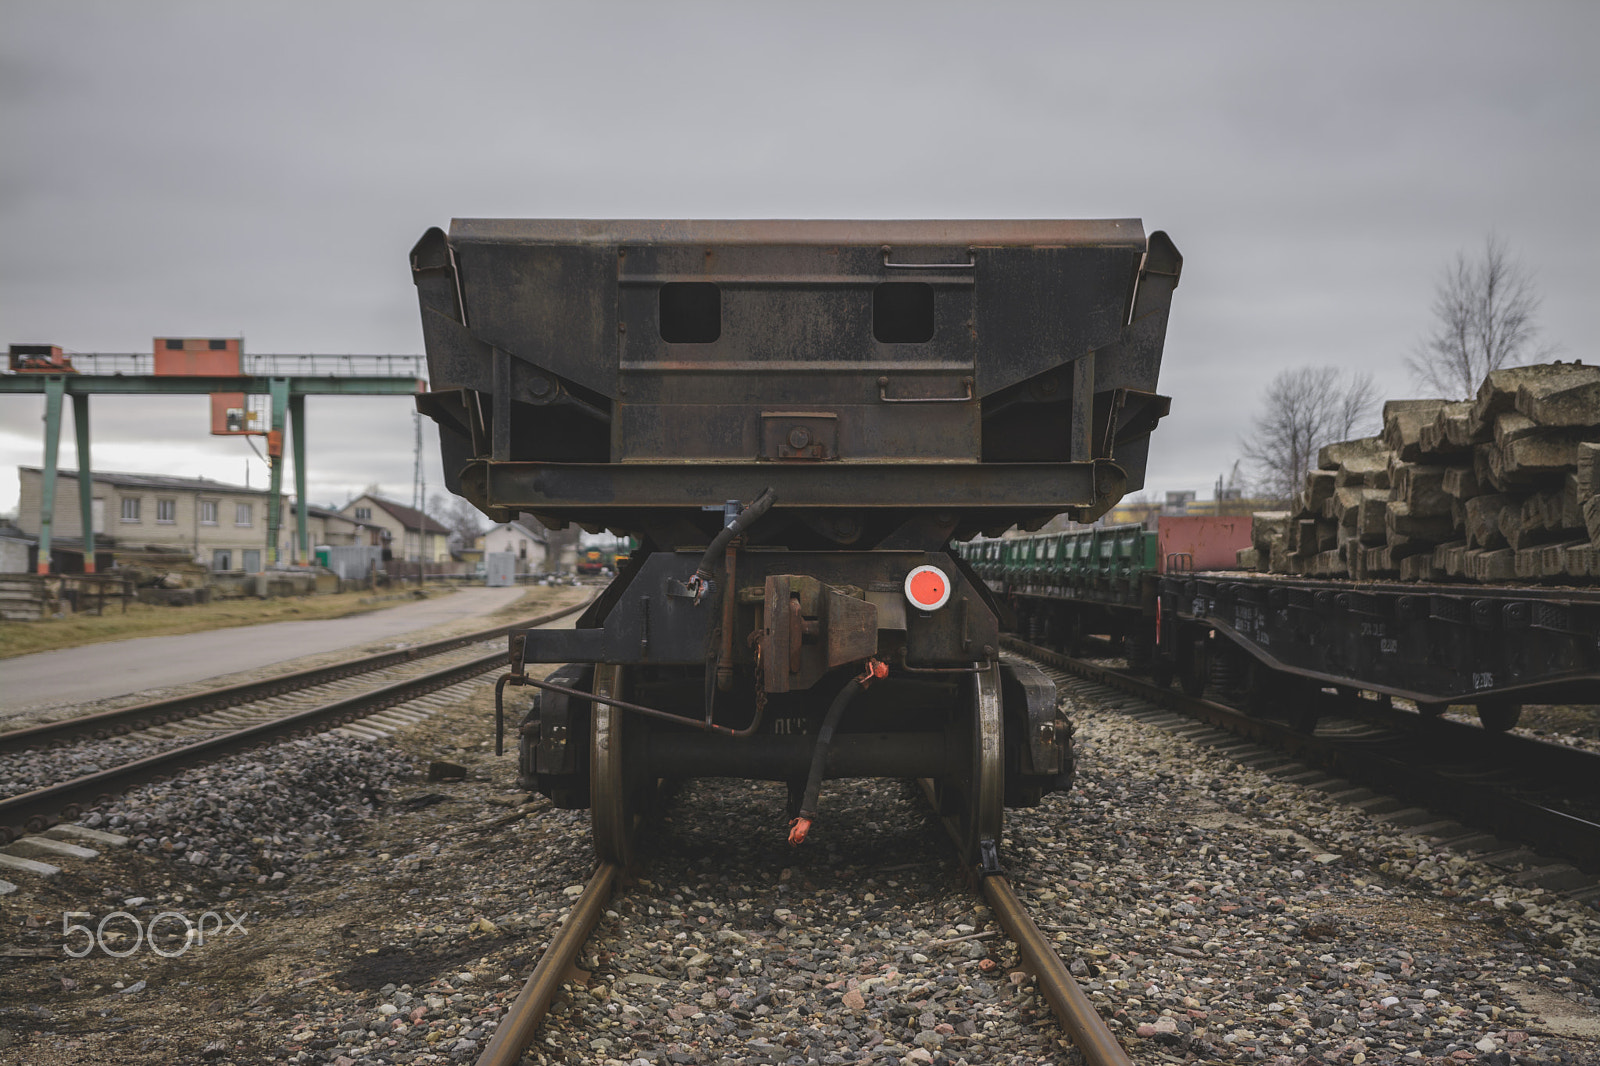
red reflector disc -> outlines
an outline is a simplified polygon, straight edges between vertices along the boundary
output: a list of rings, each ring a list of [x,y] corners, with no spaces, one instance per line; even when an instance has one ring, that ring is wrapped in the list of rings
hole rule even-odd
[[[908,574],[905,580],[905,594],[914,606],[922,610],[929,611],[940,608],[948,601],[951,590],[950,582],[946,574],[935,566],[923,566],[915,569]]]

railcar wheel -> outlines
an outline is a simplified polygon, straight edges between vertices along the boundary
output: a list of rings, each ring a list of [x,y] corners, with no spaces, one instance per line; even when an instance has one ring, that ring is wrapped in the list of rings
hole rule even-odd
[[[1065,654],[1075,658],[1082,657],[1085,647],[1086,628],[1082,610],[1073,610],[1064,640]]]
[[[1180,639],[1179,650],[1178,677],[1183,692],[1193,698],[1200,698],[1205,690],[1209,677],[1209,660],[1207,644],[1205,638],[1185,636]]]
[[[981,840],[990,839],[998,846],[1002,833],[1004,810],[1004,749],[999,668],[996,664],[974,674],[971,741],[972,753],[968,780],[963,783],[957,817],[964,863],[975,864],[981,861]]]
[[[1486,731],[1498,733],[1509,731],[1518,723],[1522,710],[1522,705],[1505,700],[1493,700],[1478,703],[1477,710],[1481,725]]]
[[[1265,664],[1252,657],[1246,666],[1245,695],[1244,706],[1247,713],[1253,717],[1268,717],[1284,698],[1285,692],[1282,675]]]
[[[1290,677],[1285,683],[1284,706],[1286,724],[1296,732],[1307,735],[1314,733],[1321,715],[1324,696],[1319,685],[1300,677]]]
[[[597,858],[602,862],[613,862],[625,867],[631,864],[634,822],[638,812],[636,800],[639,784],[629,742],[629,727],[637,724],[627,721],[627,712],[595,702],[592,706],[590,782],[592,831]],[[617,665],[601,664],[595,667],[592,692],[596,695],[625,699],[623,668]]]

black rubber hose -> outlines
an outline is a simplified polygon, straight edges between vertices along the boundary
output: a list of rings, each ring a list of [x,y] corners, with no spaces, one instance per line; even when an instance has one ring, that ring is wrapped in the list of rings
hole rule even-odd
[[[705,552],[695,574],[703,583],[711,582],[714,576],[713,567],[717,566],[730,541],[745,530],[769,510],[776,500],[776,493],[769,487],[762,492],[756,499],[714,537]]]
[[[814,821],[829,746],[844,711],[862,689],[862,685],[853,679],[844,686],[831,703],[817,735],[810,769],[800,808],[799,817],[808,821]]]

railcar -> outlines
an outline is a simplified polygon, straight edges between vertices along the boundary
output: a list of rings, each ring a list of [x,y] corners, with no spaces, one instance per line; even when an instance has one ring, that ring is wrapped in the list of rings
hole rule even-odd
[[[1359,581],[1260,573],[1235,567],[1236,554],[1251,545],[1250,516],[1160,517],[1156,531],[1132,525],[959,544],[993,591],[1012,606],[1022,638],[1073,653],[1082,651],[1086,635],[1106,635],[1134,667],[1148,669],[1162,685],[1177,679],[1192,696],[1211,688],[1256,713],[1281,715],[1300,729],[1313,729],[1320,713],[1336,700],[1406,698],[1426,716],[1437,716],[1453,705],[1473,706],[1485,728],[1501,731],[1514,727],[1526,702],[1600,703],[1600,591],[1591,587]],[[1036,557],[1046,555],[1046,567],[1006,566],[1004,560]]]
[[[998,653],[1006,609],[950,543],[1067,513],[1090,522],[1143,482],[1150,433],[1170,405],[1156,390],[1169,309],[1182,261],[1171,240],[1136,221],[702,221],[463,220],[427,232],[411,253],[432,385],[417,405],[437,423],[448,486],[498,521],[527,512],[553,529],[571,523],[636,539],[638,550],[574,630],[524,633],[516,677],[539,690],[518,731],[521,779],[563,807],[589,807],[599,856],[624,862],[634,820],[659,777],[736,777],[786,782],[791,803],[790,842],[800,843],[819,814],[824,780],[885,775],[932,779],[943,811],[959,823],[968,860],[994,863],[1005,806],[1031,804],[1072,780],[1071,729],[1044,674]]]

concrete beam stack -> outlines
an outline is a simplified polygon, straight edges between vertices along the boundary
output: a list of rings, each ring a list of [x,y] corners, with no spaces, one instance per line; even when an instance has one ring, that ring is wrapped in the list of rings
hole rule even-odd
[[[1293,511],[1257,515],[1251,561],[1272,572],[1401,581],[1540,581],[1563,583],[1600,579],[1600,367],[1554,363],[1491,371],[1472,401],[1402,400],[1385,403],[1381,436],[1336,443],[1323,448]]]

